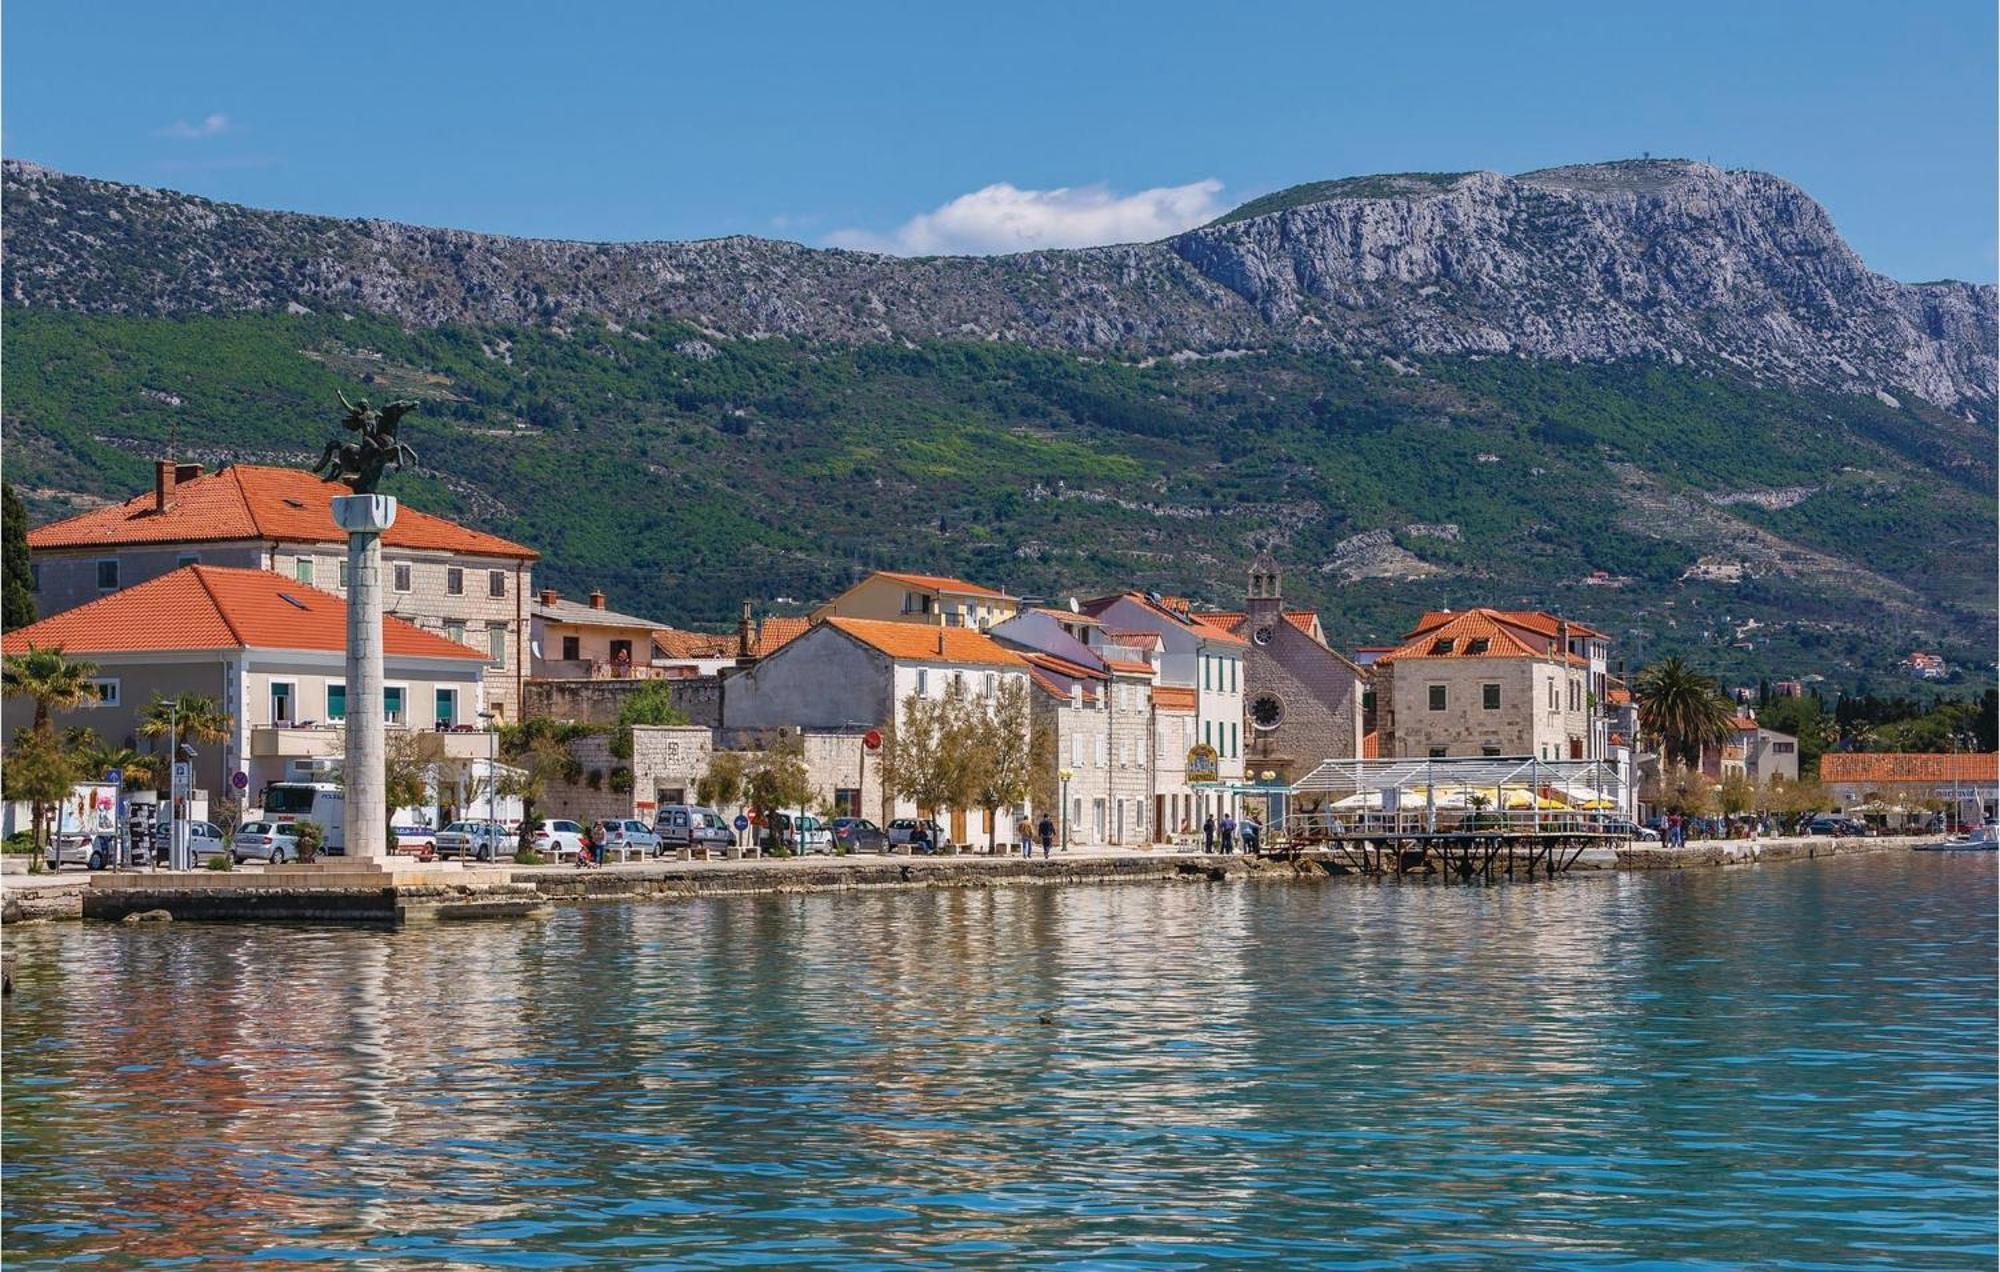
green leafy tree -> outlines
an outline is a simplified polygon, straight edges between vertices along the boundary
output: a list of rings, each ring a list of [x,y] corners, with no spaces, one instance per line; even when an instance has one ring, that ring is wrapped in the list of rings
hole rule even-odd
[[[610,746],[611,753],[618,758],[629,760],[632,756],[632,729],[634,725],[653,726],[673,726],[689,724],[689,719],[672,701],[672,685],[663,679],[642,682],[638,689],[628,695],[620,707],[616,722],[616,734]]]
[[[954,719],[958,702],[952,697],[932,698],[912,693],[902,701],[897,719],[884,729],[880,776],[885,790],[893,796],[913,802],[922,816],[931,817],[948,805],[956,792],[961,765],[954,751],[959,742]]]
[[[25,507],[11,484],[0,484],[0,628],[11,630],[31,624],[36,618],[31,561],[27,538],[27,515]]]
[[[10,753],[9,771],[18,763],[23,771],[18,779],[10,778],[9,789],[24,792],[12,797],[30,802],[33,841],[38,851],[46,846],[44,831],[51,806],[59,804],[82,774],[74,758],[64,747],[53,726],[53,712],[78,708],[91,700],[94,692],[88,681],[97,672],[94,664],[68,661],[59,647],[42,648],[31,646],[21,654],[6,655],[0,677],[7,697],[28,697],[34,704],[30,728],[20,732]],[[66,777],[58,786],[55,778]]]
[[[724,808],[741,803],[746,771],[743,754],[733,751],[712,752],[706,771],[696,780],[695,793],[697,803],[712,808]]]
[[[1755,805],[1757,794],[1756,788],[1743,773],[1731,771],[1715,789],[1716,804],[1722,814],[1732,817],[1749,812]]]
[[[1635,682],[1635,697],[1643,729],[1658,741],[1663,759],[1691,766],[1698,763],[1702,746],[1720,743],[1732,735],[1735,707],[1721,692],[1715,680],[1688,667],[1679,657],[1670,657],[1641,671]]]
[[[570,743],[594,732],[589,726],[536,716],[502,727],[499,747],[502,757],[517,771],[499,781],[499,794],[517,796],[523,800],[522,838],[525,844],[539,806],[554,783],[574,784],[584,776],[582,766],[569,749]]]
[[[1032,700],[1025,680],[1011,680],[1001,688],[988,713],[971,709],[986,718],[974,743],[973,785],[976,802],[988,815],[989,853],[995,850],[998,830],[997,810],[1004,806],[1022,806],[1033,796],[1037,771],[1050,766],[1053,744],[1044,747],[1046,729],[1038,729],[1032,717]]]
[[[140,752],[130,747],[109,745],[93,730],[86,727],[74,727],[64,732],[64,745],[75,758],[86,780],[99,780],[105,773],[115,770],[121,773],[124,787],[142,789],[152,787],[157,771],[159,757]]]
[[[776,845],[770,814],[803,809],[812,799],[813,792],[804,758],[803,740],[794,733],[775,740],[750,767],[745,780],[747,801],[757,809],[766,829],[761,836]]]

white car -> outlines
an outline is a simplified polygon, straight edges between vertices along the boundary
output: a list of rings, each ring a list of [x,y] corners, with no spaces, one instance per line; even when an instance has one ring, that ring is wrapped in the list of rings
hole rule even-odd
[[[539,820],[534,823],[528,840],[537,852],[553,859],[573,858],[582,848],[584,829],[579,823],[569,820]]]
[[[274,864],[299,860],[297,822],[252,821],[240,826],[231,842],[231,852],[235,863],[241,864],[249,860],[259,860]]]
[[[436,834],[433,841],[435,856],[441,860],[464,857],[479,861],[489,861],[514,852],[515,835],[498,822],[476,821],[458,821],[450,824]]]
[[[91,870],[99,870],[116,864],[118,852],[116,837],[104,834],[63,836],[60,841],[51,845],[46,856],[48,864],[55,868],[65,865],[82,865]],[[230,851],[228,838],[212,822],[196,821],[188,824],[188,843],[195,862],[199,864],[206,858]],[[147,859],[143,845],[137,855],[141,862]]]

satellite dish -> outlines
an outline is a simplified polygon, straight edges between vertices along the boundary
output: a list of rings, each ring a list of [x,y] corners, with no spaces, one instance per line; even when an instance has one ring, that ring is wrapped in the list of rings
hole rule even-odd
[[[1068,607],[1071,613],[1076,614],[1080,614],[1080,605],[1076,597],[1072,596],[1068,598]]]

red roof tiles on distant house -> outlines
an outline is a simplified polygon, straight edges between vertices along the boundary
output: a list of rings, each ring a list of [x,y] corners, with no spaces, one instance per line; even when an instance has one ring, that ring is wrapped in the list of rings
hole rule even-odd
[[[1004,600],[1016,599],[1006,593],[952,577],[888,571],[877,571],[876,575],[911,586],[959,595],[981,596]]]
[[[1820,779],[1824,784],[1965,783],[1991,787],[2000,782],[2000,753],[1926,753],[1834,752],[1822,755],[1820,762]]]
[[[60,647],[68,654],[142,653],[254,648],[281,650],[345,651],[348,608],[342,598],[270,571],[190,565],[6,633],[3,648],[8,655],[25,651],[29,646]],[[384,616],[384,653],[398,656],[486,660],[486,653],[391,616]]]
[[[1024,660],[981,631],[962,627],[946,627],[887,620],[873,620],[834,616],[825,619],[825,624],[899,661],[956,664],[978,664],[1026,668]]]
[[[1424,628],[1404,644],[1374,660],[1377,666],[1414,659],[1479,657],[1486,658],[1532,658],[1566,662],[1571,665],[1587,665],[1587,661],[1576,655],[1552,651],[1547,653],[1528,643],[1493,611],[1476,609],[1453,614],[1441,625]]]
[[[756,656],[763,657],[775,652],[810,629],[813,620],[804,616],[770,616],[763,619],[760,625],[756,646]]]
[[[238,464],[175,484],[167,510],[156,511],[154,492],[29,530],[30,549],[97,548],[133,545],[251,540],[316,543],[346,542],[346,535],[332,521],[330,499],[348,491],[302,470]],[[539,559],[535,550],[402,505],[382,541],[388,547],[441,550],[479,556]]]

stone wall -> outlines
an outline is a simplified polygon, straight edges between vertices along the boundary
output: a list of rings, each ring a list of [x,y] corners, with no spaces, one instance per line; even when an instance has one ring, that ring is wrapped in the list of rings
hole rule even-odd
[[[536,679],[527,681],[524,692],[525,714],[579,722],[606,724],[614,723],[624,702],[645,685],[663,683],[669,686],[671,702],[695,725],[714,729],[722,724],[723,685],[720,674],[662,680],[596,680]]]

